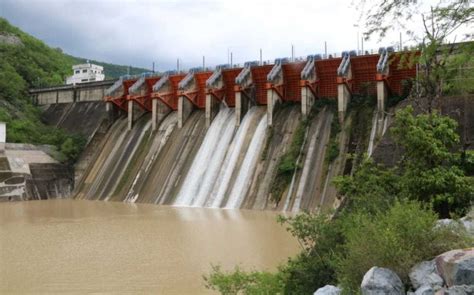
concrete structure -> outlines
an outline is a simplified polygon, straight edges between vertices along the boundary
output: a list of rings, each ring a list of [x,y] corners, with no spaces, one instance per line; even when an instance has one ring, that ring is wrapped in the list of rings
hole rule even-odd
[[[112,112],[114,111],[114,107],[120,111],[130,113],[128,116],[128,129],[130,130],[132,127],[134,118],[135,106],[132,100],[127,100],[127,96],[129,95],[129,89],[139,78],[135,76],[123,76],[107,89],[104,94],[104,98],[108,106],[106,111]]]
[[[0,153],[3,153],[5,151],[6,135],[6,123],[2,122],[0,122]]]
[[[156,130],[158,122],[162,120],[169,112],[178,110],[178,86],[180,81],[183,80],[186,75],[182,74],[172,71],[171,71],[164,74],[159,81],[154,84],[153,88],[153,92],[151,93],[152,103],[152,130]]]
[[[260,65],[255,61],[253,62],[246,62],[242,71],[237,76],[235,81],[236,85],[234,89],[235,91],[236,126],[239,126],[242,119],[245,115],[251,105],[267,105],[267,92],[266,88],[267,80],[267,76],[272,69],[274,65]]]
[[[267,114],[268,126],[273,126],[273,115],[278,105],[283,102],[292,102],[301,103],[301,87],[300,89],[301,72],[305,66],[306,62],[289,62],[289,59],[285,58],[275,60],[274,66],[267,76],[267,82],[266,86],[267,92]]]
[[[85,64],[80,64],[72,66],[73,71],[73,75],[66,79],[66,84],[77,84],[98,81],[103,81],[105,78],[103,67],[98,65],[92,64],[88,62]]]
[[[179,90],[178,107],[178,127],[181,129],[185,121],[189,116],[194,108],[201,109],[205,109],[206,103],[206,83],[207,79],[214,73],[203,68],[192,68],[183,80],[179,82],[178,86]]]
[[[317,91],[318,80],[318,76],[316,70],[316,61],[321,59],[321,55],[308,55],[306,63],[301,73],[301,79],[300,83],[301,89],[301,112],[304,118],[308,116],[313,105],[316,99],[320,97]]]
[[[338,111],[340,122],[344,119],[348,104],[352,95],[350,90],[351,88],[349,83],[353,82],[352,81],[352,73],[351,64],[350,60],[351,56],[348,52],[344,52],[342,60],[337,70],[337,99]]]
[[[231,68],[228,64],[217,66],[215,71],[206,82],[206,125],[208,128],[219,110],[220,103],[224,103],[227,107],[235,107],[235,79],[242,70],[242,68]]]
[[[147,73],[141,75],[139,79],[131,86],[129,88],[126,97],[127,102],[128,106],[129,130],[131,129],[133,124],[134,116],[141,111],[144,112],[152,112],[152,103],[151,94],[153,91],[153,86],[160,80],[161,76],[153,73]],[[135,106],[139,106],[141,110],[135,110]]]
[[[103,101],[107,89],[113,85],[116,80],[106,80],[99,82],[92,82],[74,85],[65,85],[53,87],[34,89],[29,90],[30,95],[34,103],[38,105],[42,105],[77,102],[88,101]]]

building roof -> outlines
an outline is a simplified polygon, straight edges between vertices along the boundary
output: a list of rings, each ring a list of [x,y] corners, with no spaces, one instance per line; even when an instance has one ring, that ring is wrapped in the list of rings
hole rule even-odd
[[[89,63],[84,63],[86,64],[81,64],[73,65],[72,68],[74,69],[91,68],[97,68],[103,70],[103,66],[93,64]]]

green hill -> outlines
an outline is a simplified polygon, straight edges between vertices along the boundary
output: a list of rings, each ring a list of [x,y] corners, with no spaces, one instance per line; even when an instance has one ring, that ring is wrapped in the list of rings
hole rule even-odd
[[[28,93],[29,88],[40,87],[63,84],[66,77],[72,74],[72,65],[85,62],[87,59],[74,57],[63,53],[60,49],[51,48],[41,41],[13,26],[5,18],[0,18],[0,121],[7,123],[7,141],[11,142],[55,145],[62,154],[61,160],[74,161],[84,143],[84,139],[77,135],[67,134],[63,131],[44,125],[40,119],[40,110],[31,103]],[[123,66],[99,62],[90,61],[104,66],[104,70],[108,78],[115,78],[127,73],[128,66]],[[131,74],[141,73],[148,70],[139,68],[131,68]]]

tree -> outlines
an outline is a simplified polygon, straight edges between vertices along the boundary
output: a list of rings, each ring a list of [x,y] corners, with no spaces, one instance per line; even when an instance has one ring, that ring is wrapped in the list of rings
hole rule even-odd
[[[430,113],[436,108],[440,108],[442,93],[453,91],[453,87],[459,87],[460,91],[472,91],[472,87],[466,88],[463,83],[456,82],[460,79],[469,79],[473,72],[470,68],[466,78],[466,71],[462,70],[463,66],[472,66],[474,59],[474,45],[469,43],[461,44],[455,42],[466,40],[473,37],[468,33],[462,40],[453,40],[453,35],[459,32],[459,28],[470,27],[474,19],[474,8],[471,0],[453,0],[445,2],[441,1],[435,6],[431,6],[428,12],[420,11],[424,1],[408,0],[376,0],[370,9],[362,11],[366,18],[365,25],[367,29],[364,34],[367,40],[375,35],[381,38],[385,37],[388,31],[394,28],[404,30],[410,38],[419,44],[414,48],[421,53],[416,56],[415,62],[419,65],[417,84],[412,93],[412,97],[415,103],[426,112]],[[417,16],[421,16],[420,23],[423,29],[421,34],[409,29],[406,24],[414,20]],[[361,0],[362,7],[368,4],[368,0]]]

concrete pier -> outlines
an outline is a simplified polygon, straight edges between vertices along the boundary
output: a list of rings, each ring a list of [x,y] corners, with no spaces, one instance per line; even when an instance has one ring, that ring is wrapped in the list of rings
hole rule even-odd
[[[152,102],[152,129],[153,131],[157,130],[157,128],[159,124],[172,110],[171,108],[161,101],[157,99],[153,99]]]
[[[192,112],[192,111],[194,107],[192,103],[183,95],[180,95],[178,99],[178,128],[182,128],[184,124],[184,123]]]
[[[135,103],[131,100],[129,100],[128,103],[128,123],[127,127],[129,131],[130,130],[132,129],[135,115]]]

